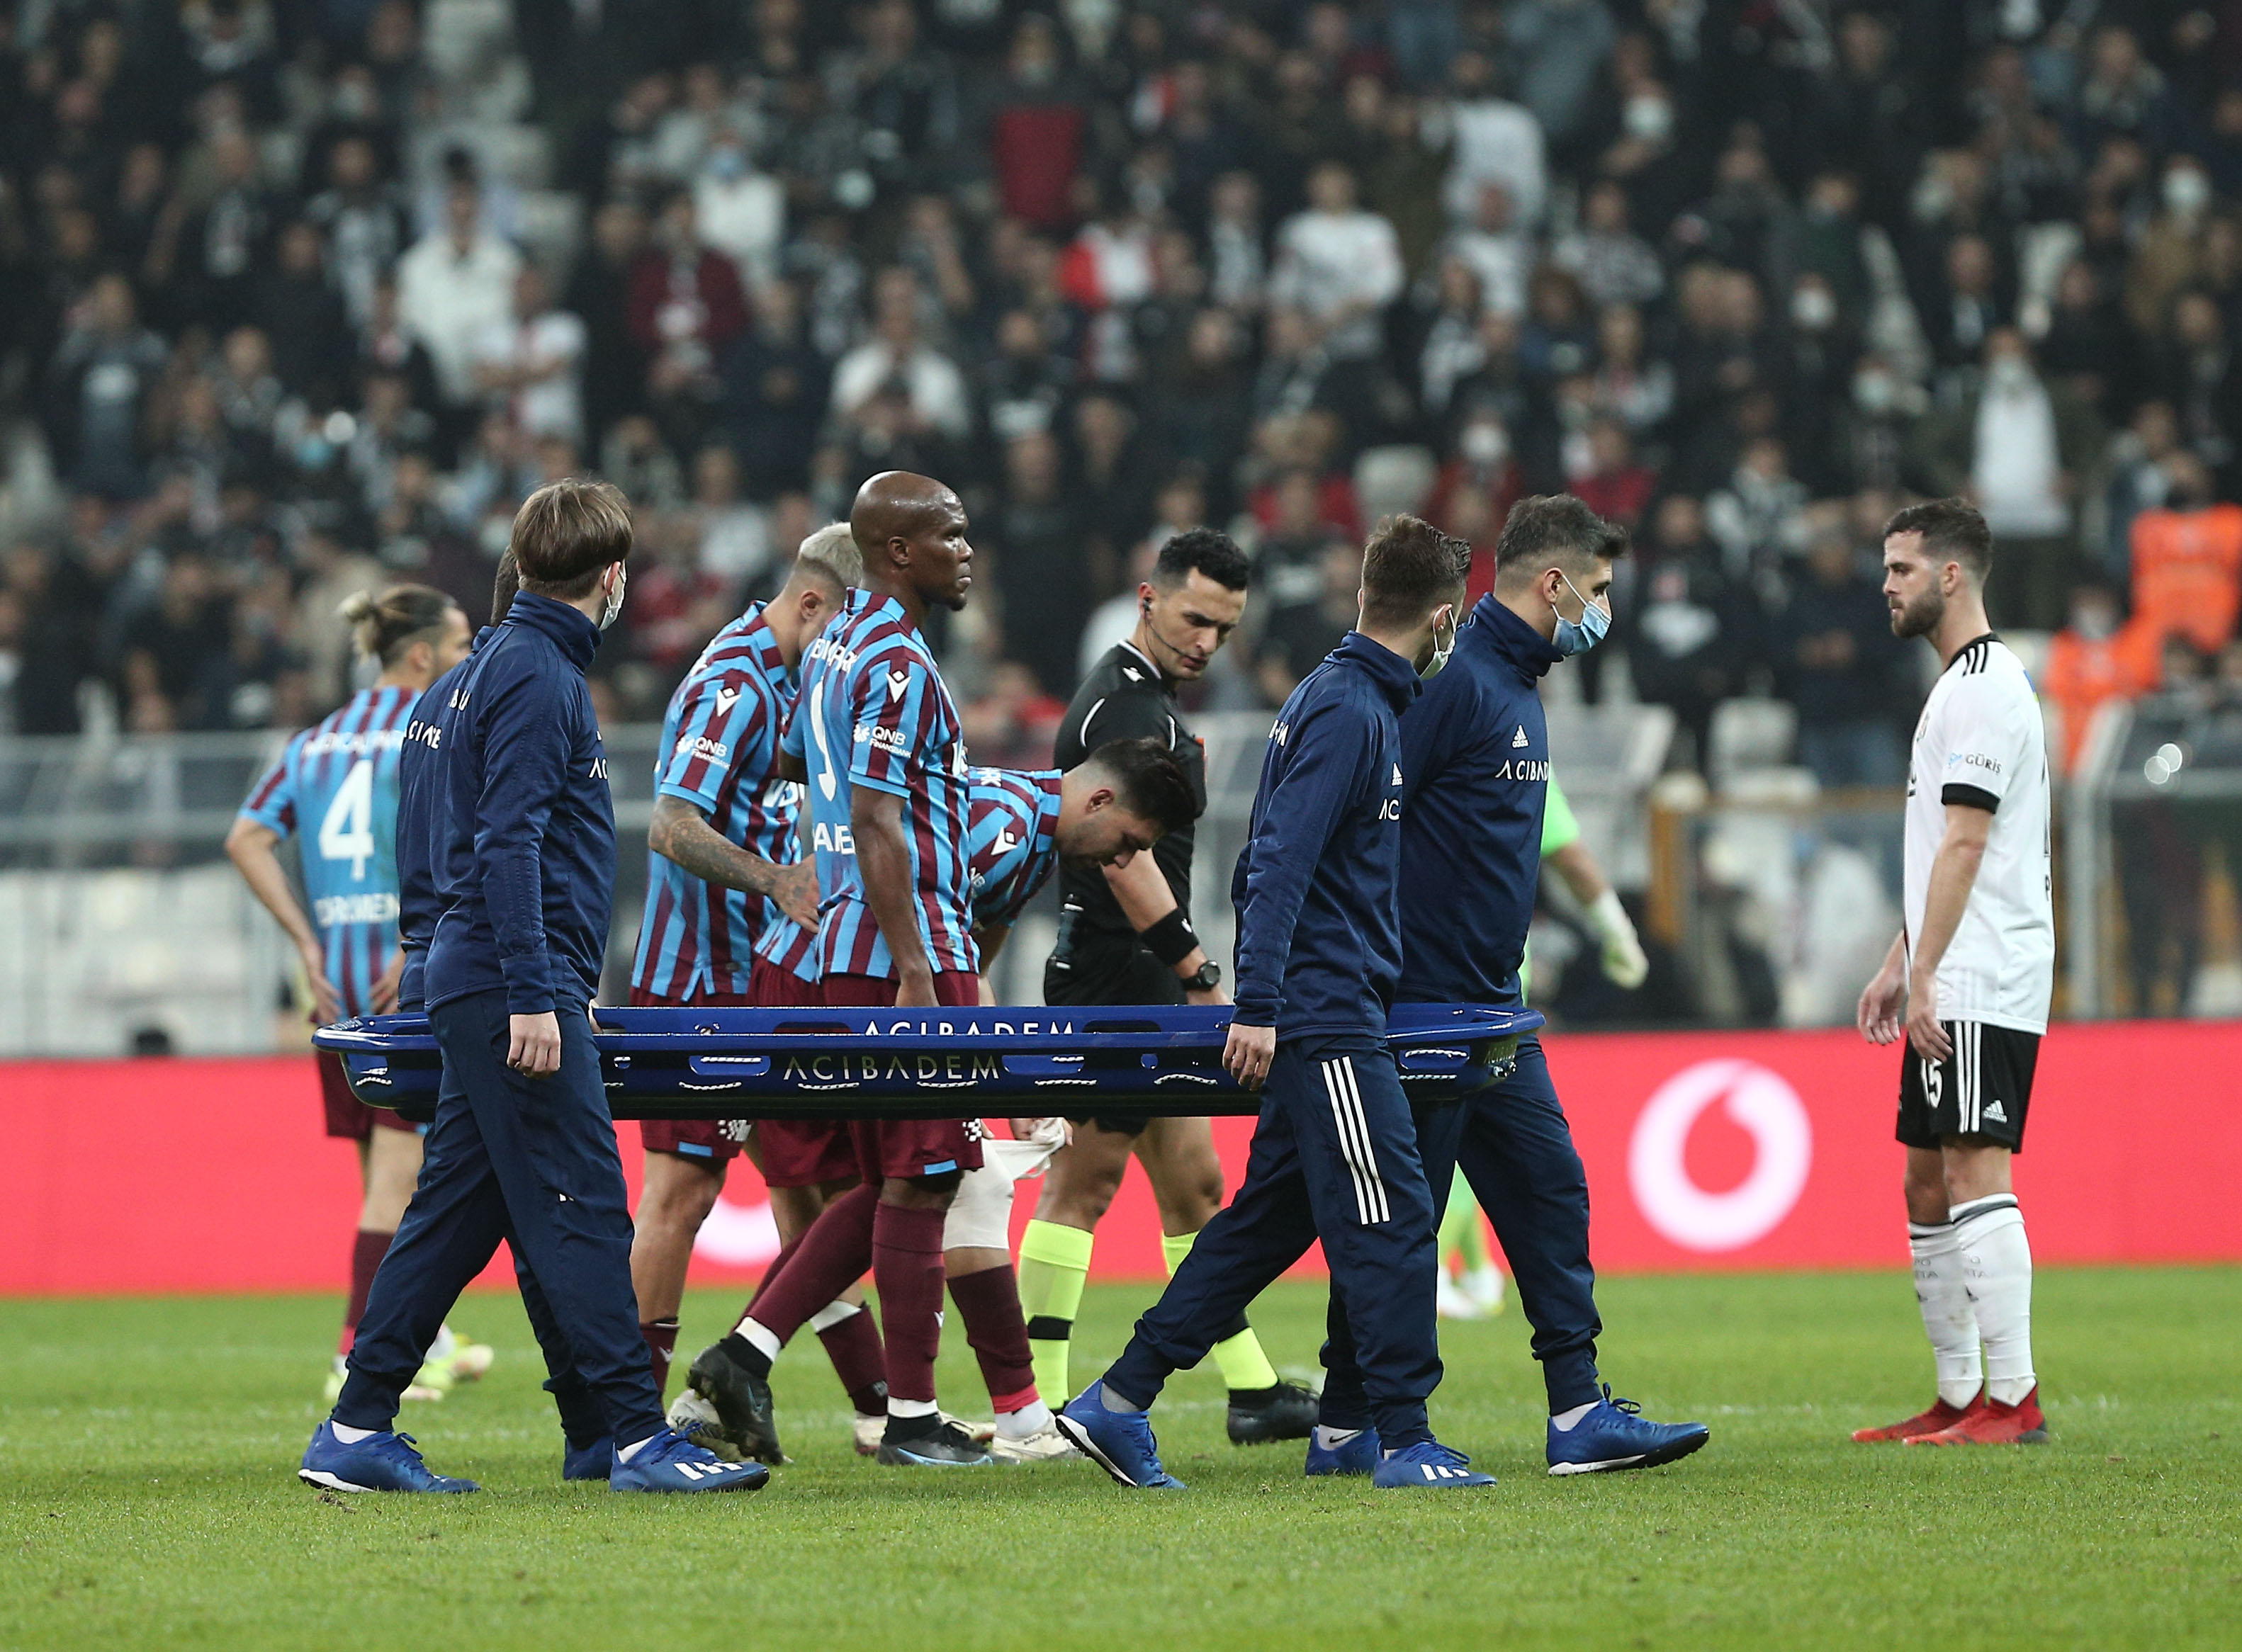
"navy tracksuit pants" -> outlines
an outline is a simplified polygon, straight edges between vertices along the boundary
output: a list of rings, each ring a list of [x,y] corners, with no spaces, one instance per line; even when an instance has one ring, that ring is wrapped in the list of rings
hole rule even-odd
[[[1492,1221],[1531,1327],[1533,1354],[1542,1365],[1549,1408],[1554,1415],[1599,1397],[1595,1344],[1601,1331],[1588,1247],[1589,1207],[1585,1174],[1537,1037],[1520,1040],[1514,1073],[1499,1085],[1418,1117],[1420,1151],[1437,1207],[1443,1211],[1459,1167]],[[1366,1427],[1374,1415],[1353,1350],[1351,1324],[1335,1291],[1328,1321],[1320,1421],[1337,1428]]]
[[[1198,1365],[1250,1302],[1319,1239],[1361,1359],[1359,1389],[1387,1447],[1399,1448],[1428,1437],[1426,1401],[1440,1379],[1434,1308],[1434,1214],[1407,1101],[1392,1060],[1378,1040],[1365,1035],[1281,1042],[1272,1062],[1243,1182],[1232,1200],[1203,1229],[1157,1304],[1139,1320],[1131,1343],[1104,1379],[1119,1396],[1149,1407],[1173,1372]]]
[[[506,1066],[510,1037],[505,993],[493,990],[452,1000],[429,1012],[443,1060],[443,1080],[417,1189],[372,1286],[334,1417],[346,1426],[386,1429],[450,1308],[505,1239],[527,1269],[524,1295],[549,1364],[562,1352],[618,1444],[647,1439],[665,1425],[639,1324],[628,1265],[632,1233],[627,1192],[586,1007],[581,1000],[556,1006],[563,1050],[559,1073],[531,1080]],[[566,1421],[574,1386],[555,1374]]]

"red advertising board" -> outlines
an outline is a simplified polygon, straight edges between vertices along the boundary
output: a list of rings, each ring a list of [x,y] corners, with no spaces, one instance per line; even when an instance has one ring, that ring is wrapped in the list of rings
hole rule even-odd
[[[322,1136],[317,1082],[308,1057],[0,1064],[0,1294],[328,1288],[344,1280],[358,1194],[352,1151]],[[1897,1147],[1890,1139],[1899,1054],[1835,1032],[1559,1036],[1549,1043],[1550,1061],[1589,1173],[1596,1262],[1606,1271],[1897,1266],[1905,1261]],[[2038,1260],[2051,1263],[2242,1260],[2242,1023],[2123,1023],[2057,1027],[2044,1045],[2017,1183]],[[767,1205],[751,1168],[741,1161],[695,1254],[695,1280],[710,1283],[750,1280],[776,1249]],[[1157,1221],[1141,1174],[1133,1174],[1099,1234],[1095,1271],[1110,1278],[1154,1278],[1162,1271]],[[1242,1166],[1251,1120],[1225,1120],[1215,1127],[1233,1180]],[[636,1128],[621,1127],[625,1167],[637,1181]],[[1015,1228],[1031,1208],[1036,1184],[1022,1184]]]

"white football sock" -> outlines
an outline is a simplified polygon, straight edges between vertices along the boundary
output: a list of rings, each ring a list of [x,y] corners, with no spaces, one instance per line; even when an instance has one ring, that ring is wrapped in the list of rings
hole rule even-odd
[[[1937,1224],[1909,1223],[1909,1234],[1917,1297],[1926,1333],[1933,1348],[1939,1398],[1957,1409],[1967,1407],[1983,1387],[1978,1323],[1972,1307],[1953,1221]]]
[[[1334,1450],[1359,1436],[1363,1431],[1358,1428],[1338,1428],[1319,1424],[1315,1428],[1315,1440],[1318,1446],[1326,1450]]]
[[[1563,1412],[1551,1415],[1550,1422],[1560,1433],[1568,1433],[1594,1408],[1600,1401],[1591,1401],[1570,1408]]]
[[[934,1415],[939,1408],[935,1401],[920,1401],[899,1399],[890,1396],[887,1401],[887,1415],[892,1418],[914,1419]]]
[[[837,1299],[812,1316],[809,1323],[814,1333],[821,1334],[835,1326],[845,1321],[863,1310],[859,1305]],[[758,1347],[762,1346],[752,1332],[743,1328],[742,1333]],[[753,1320],[743,1321],[743,1327],[756,1325]],[[765,1349],[769,1353],[775,1358],[775,1349]]]
[[[1952,1221],[1969,1298],[1983,1341],[1987,1397],[1997,1403],[2014,1406],[2036,1386],[2030,1337],[2031,1258],[2024,1221],[2014,1195],[2003,1193],[1953,1207]]]
[[[650,1435],[644,1439],[627,1446],[616,1449],[615,1457],[619,1462],[628,1462],[660,1435]]]
[[[771,1361],[775,1361],[784,1345],[776,1334],[751,1317],[742,1319],[736,1328],[736,1333]]]
[[[997,1414],[996,1425],[997,1435],[1008,1441],[1018,1441],[1030,1438],[1051,1425],[1051,1413],[1046,1403],[1039,1399],[1014,1411]]]
[[[332,1435],[339,1442],[346,1444],[359,1443],[383,1431],[349,1427],[331,1421],[330,1426]]]

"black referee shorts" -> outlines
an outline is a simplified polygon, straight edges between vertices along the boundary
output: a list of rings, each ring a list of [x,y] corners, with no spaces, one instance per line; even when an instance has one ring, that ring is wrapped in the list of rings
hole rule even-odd
[[[1951,1136],[1983,1140],[2021,1153],[2040,1036],[2010,1028],[1969,1021],[1942,1021],[1952,1050],[1945,1061],[1925,1060],[1910,1046],[1904,1046],[1896,1135],[1901,1144],[1933,1150]]]
[[[1044,982],[1047,1006],[1144,1005],[1178,1006],[1186,1001],[1183,986],[1173,973],[1131,936],[1075,940],[1077,932],[1063,931],[1061,946],[1047,962]],[[1070,1120],[1077,1125],[1089,1123],[1108,1132],[1132,1136],[1143,1134],[1150,1116],[1131,1112]]]

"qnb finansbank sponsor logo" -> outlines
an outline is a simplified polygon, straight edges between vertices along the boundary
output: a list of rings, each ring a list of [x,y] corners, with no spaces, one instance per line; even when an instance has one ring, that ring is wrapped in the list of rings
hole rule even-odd
[[[1637,1117],[1628,1151],[1628,1180],[1637,1204],[1650,1226],[1671,1243],[1700,1254],[1737,1250],[1769,1234],[1789,1215],[1803,1190],[1813,1160],[1813,1132],[1807,1108],[1789,1081],[1770,1068],[1749,1060],[1731,1058],[1699,1061],[1662,1082]],[[1708,1193],[1693,1178],[1685,1159],[1688,1139],[1699,1117],[1717,1102],[1728,1120],[1752,1137],[1752,1167],[1742,1182],[1724,1192]]]
[[[393,891],[319,898],[313,901],[315,924],[322,929],[352,924],[385,924],[395,922],[399,915],[399,898]]]

